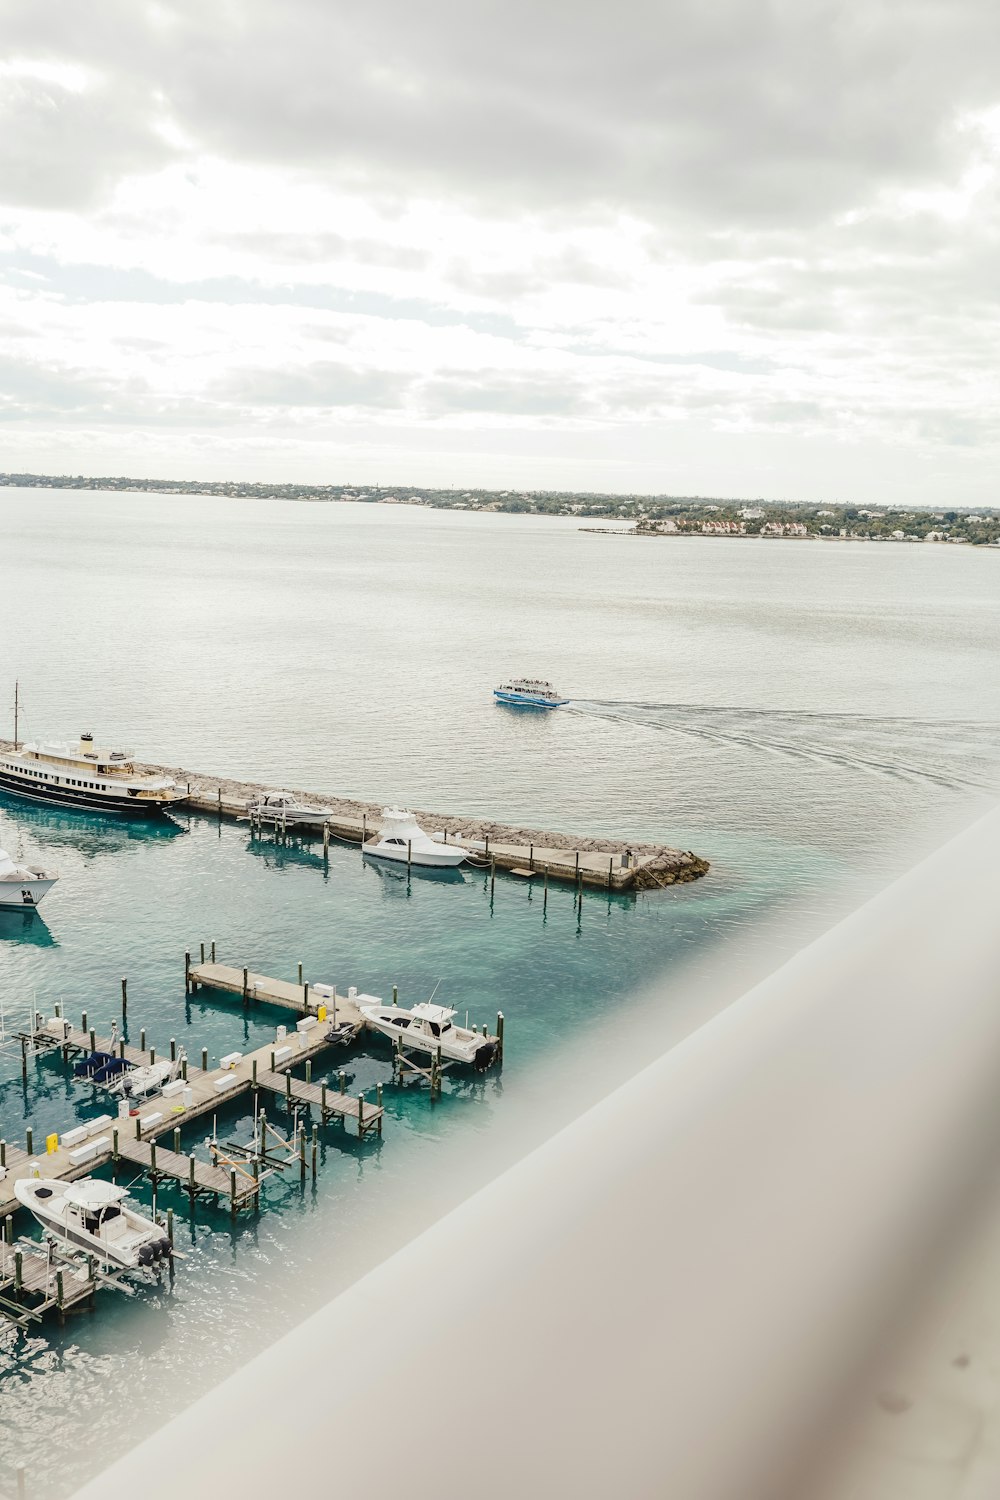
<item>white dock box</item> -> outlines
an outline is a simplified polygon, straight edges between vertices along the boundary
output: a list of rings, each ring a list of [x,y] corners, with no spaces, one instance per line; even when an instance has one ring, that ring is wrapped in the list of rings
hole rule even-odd
[[[110,1115],[104,1114],[87,1123],[86,1127],[87,1135],[92,1135],[96,1132],[101,1130],[113,1121]]]
[[[301,1034],[306,1033],[317,1025],[317,1019],[314,1015],[310,1015],[297,1022],[296,1030]]]
[[[161,1091],[163,1097],[167,1098],[171,1098],[182,1092],[186,1086],[182,1079],[176,1079],[164,1085]]]
[[[336,986],[323,983],[314,983],[311,987],[311,995],[317,997],[320,1002],[325,1002],[330,1001],[336,996]]]
[[[63,1133],[61,1137],[61,1146],[68,1148],[72,1148],[76,1146],[88,1136],[88,1128],[85,1126],[79,1126]]]
[[[214,1083],[214,1087],[217,1092],[224,1092],[238,1082],[236,1076],[230,1072],[223,1077],[216,1079]]]
[[[239,1051],[234,1051],[220,1058],[220,1067],[224,1069],[231,1069],[242,1060],[243,1053]]]
[[[142,1117],[142,1129],[144,1130],[153,1125],[159,1124],[164,1118],[163,1111],[156,1111],[146,1116]]]
[[[279,1063],[291,1055],[293,1050],[289,1045],[275,1050],[273,1054],[275,1063]]]
[[[70,1162],[76,1165],[83,1164],[97,1155],[102,1151],[110,1146],[110,1138],[105,1136],[91,1140],[69,1153]]]

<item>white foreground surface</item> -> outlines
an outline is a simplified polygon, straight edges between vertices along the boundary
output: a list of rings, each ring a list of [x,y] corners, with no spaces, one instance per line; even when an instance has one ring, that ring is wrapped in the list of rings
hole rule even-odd
[[[178,1463],[197,1478],[197,1494],[236,1493],[253,1500],[293,1489],[415,1496],[669,1496],[671,1500],[773,1500],[799,1447],[906,1293],[919,1262],[980,1167],[996,1158],[1000,1133],[1000,950],[995,869],[1000,817],[993,813],[326,1307],[78,1493],[85,1500],[121,1493],[175,1497]],[[266,1432],[248,1442],[247,1413],[261,1410],[266,1391]],[[416,1300],[413,1287],[440,1287],[443,1295]]]

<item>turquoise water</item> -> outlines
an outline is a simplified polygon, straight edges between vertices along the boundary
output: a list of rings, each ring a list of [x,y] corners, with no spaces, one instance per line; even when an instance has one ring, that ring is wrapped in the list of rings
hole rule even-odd
[[[0,803],[0,844],[58,867],[61,880],[36,917],[0,917],[0,982],[8,1026],[34,1002],[104,1029],[120,1012],[120,977],[129,977],[129,1037],[218,1055],[266,1040],[287,1015],[183,990],[183,950],[215,939],[220,958],[291,979],[300,960],[308,977],[415,1001],[432,994],[479,1022],[508,1019],[503,1073],[447,1080],[442,1100],[392,1086],[389,1052],[375,1040],[329,1059],[361,1091],[385,1085],[385,1137],[362,1144],[336,1126],[323,1132],[318,1183],[271,1179],[260,1216],[238,1220],[164,1189],[158,1207],[175,1209],[184,1252],[175,1279],[99,1296],[97,1310],[25,1335],[0,1329],[0,1489],[22,1459],[37,1495],[58,1495],[265,1343],[666,1044],[694,968],[720,956],[738,967],[758,944],[777,962],[807,927],[818,927],[995,796],[1000,690],[1000,556],[961,549],[639,541],[581,535],[570,522],[394,509],[21,493],[2,495],[6,539],[0,581],[10,618],[31,620],[0,680],[2,696],[20,675],[31,733],[125,738],[140,754],[206,771],[529,821],[538,826],[666,839],[709,856],[714,868],[705,882],[636,898],[588,893],[578,914],[570,891],[498,879],[494,896],[477,872],[448,883],[366,865],[355,848],[254,840],[244,826],[186,815],[142,825]],[[102,1113],[102,1100],[52,1056],[32,1063],[22,1086],[19,1052],[0,1052],[0,1129],[10,1140]],[[488,690],[508,671],[541,672],[575,697],[571,709],[541,716],[495,709]],[[246,1139],[249,1104],[219,1113],[220,1137]],[[185,1133],[184,1148],[204,1151],[205,1121]]]

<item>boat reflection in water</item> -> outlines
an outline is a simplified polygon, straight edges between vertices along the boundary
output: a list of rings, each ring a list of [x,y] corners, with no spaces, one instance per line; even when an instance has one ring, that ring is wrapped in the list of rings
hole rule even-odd
[[[116,853],[135,843],[172,839],[188,830],[175,816],[161,812],[155,817],[132,820],[120,817],[111,818],[78,810],[68,810],[57,805],[31,802],[0,792],[0,810],[8,815],[10,824],[21,830],[29,831],[33,842],[48,849],[69,848],[86,855]]]
[[[28,909],[10,908],[0,908],[0,943],[12,943],[45,948],[59,946],[41,914]]]
[[[404,894],[412,881],[419,880],[440,884],[461,885],[467,883],[461,869],[454,867],[436,868],[413,865],[409,870],[403,865],[371,861],[365,859],[363,867],[366,874],[370,873],[376,875],[383,883],[386,895]]]

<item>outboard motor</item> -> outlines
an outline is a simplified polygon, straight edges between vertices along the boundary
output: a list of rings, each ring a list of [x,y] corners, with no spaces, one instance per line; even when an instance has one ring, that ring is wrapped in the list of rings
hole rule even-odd
[[[139,1248],[137,1257],[140,1265],[147,1266],[151,1264],[154,1258],[154,1251],[151,1245],[144,1245]]]
[[[489,1069],[495,1061],[498,1050],[497,1042],[488,1042],[478,1047],[474,1057],[473,1066],[476,1072],[483,1073]]]

